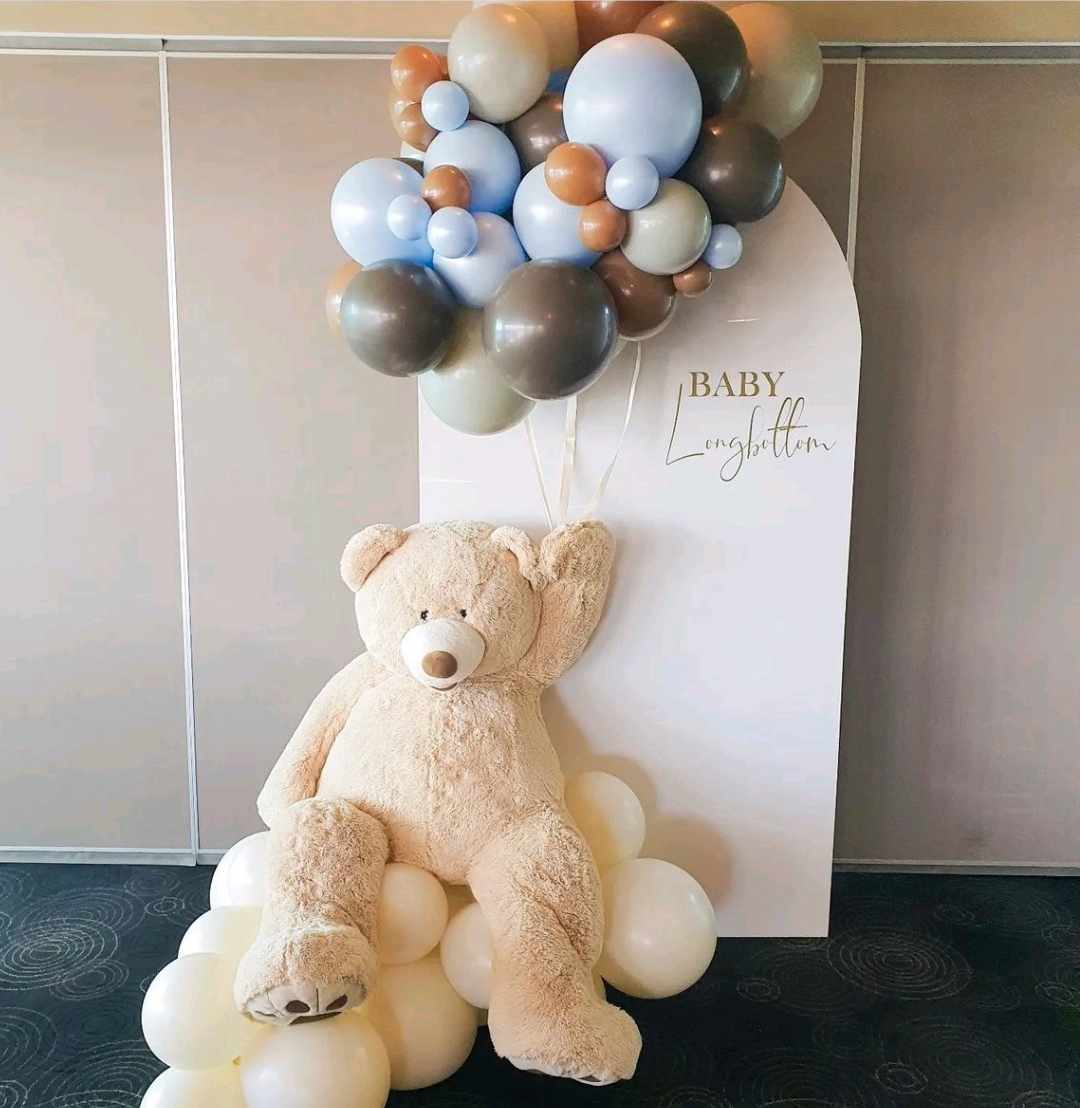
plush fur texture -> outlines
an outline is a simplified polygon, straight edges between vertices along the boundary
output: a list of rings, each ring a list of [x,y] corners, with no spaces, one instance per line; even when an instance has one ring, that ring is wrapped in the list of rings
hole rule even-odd
[[[305,716],[259,796],[259,811],[271,830],[270,888],[259,940],[241,964],[235,988],[238,1005],[255,1018],[278,1023],[353,1006],[371,990],[376,970],[375,906],[386,857],[427,868],[449,883],[469,883],[492,930],[496,958],[488,1025],[497,1051],[520,1067],[602,1083],[632,1076],[640,1048],[638,1030],[629,1015],[596,997],[591,978],[603,937],[603,910],[596,864],[563,804],[563,777],[540,712],[540,694],[581,655],[601,615],[613,560],[613,540],[601,523],[584,522],[557,529],[538,548],[516,528],[459,522],[410,528],[369,527],[350,540],[342,560],[342,576],[355,593],[356,617],[367,652],[331,679]],[[469,672],[440,677],[457,662],[444,647],[478,635],[483,655]],[[406,665],[400,645],[407,634],[433,645],[422,667]]]

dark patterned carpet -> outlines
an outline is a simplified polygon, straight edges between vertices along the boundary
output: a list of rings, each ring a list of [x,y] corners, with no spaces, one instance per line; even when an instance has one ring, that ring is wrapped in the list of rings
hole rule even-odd
[[[436,1089],[391,1096],[391,1105],[424,1108],[556,1108],[583,1105],[673,1108],[1080,1108],[1080,879],[840,875],[834,889],[832,937],[827,940],[722,941],[708,975],[683,996],[660,1002],[625,1001],[642,1027],[645,1047],[638,1075],[632,1083],[599,1090],[519,1073],[494,1058],[484,1031],[464,1069]],[[206,908],[210,869],[0,865],[0,1108],[134,1108],[160,1067],[141,1042],[139,1019],[142,992],[157,970],[173,956],[186,926]]]

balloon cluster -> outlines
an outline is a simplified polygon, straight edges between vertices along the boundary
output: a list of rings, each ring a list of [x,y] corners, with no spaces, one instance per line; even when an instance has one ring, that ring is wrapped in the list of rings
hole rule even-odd
[[[739,225],[759,220],[775,208],[786,184],[780,140],[803,122],[817,101],[822,73],[819,45],[780,6],[745,3],[726,11],[700,0],[653,3],[634,0],[550,1],[478,5],[454,28],[445,58],[417,44],[401,48],[392,61],[390,108],[404,156],[364,160],[341,176],[330,201],[333,230],[355,266],[331,282],[326,310],[353,350],[369,367],[393,376],[420,375],[420,389],[435,414],[457,430],[480,435],[504,430],[524,418],[536,402],[570,396],[590,385],[610,364],[619,338],[641,341],[669,324],[679,296],[698,296],[742,255]]]
[[[324,1021],[271,1030],[238,1014],[231,994],[237,963],[256,939],[264,897],[267,831],[236,843],[217,867],[210,890],[210,910],[193,923],[181,941],[178,958],[160,971],[147,989],[141,1017],[149,1048],[169,1067],[146,1092],[141,1108],[383,1108],[390,1089],[419,1089],[450,1077],[468,1058],[490,997],[493,955],[491,937],[482,910],[463,886],[443,886],[430,872],[404,863],[389,863],[384,874],[378,916],[380,971],[375,991],[361,1007]],[[568,781],[565,801],[600,867],[606,915],[605,941],[594,984],[602,996],[605,980],[628,995],[651,998],[669,997],[691,986],[707,969],[716,945],[716,919],[707,894],[687,872],[665,861],[639,857],[647,833],[640,801],[625,783],[610,774],[591,770]]]

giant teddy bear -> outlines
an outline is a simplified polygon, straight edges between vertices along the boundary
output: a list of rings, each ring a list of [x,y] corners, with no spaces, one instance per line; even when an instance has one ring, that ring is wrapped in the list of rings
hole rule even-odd
[[[356,618],[367,650],[332,678],[311,706],[265,784],[257,806],[270,831],[267,899],[258,940],[239,966],[234,993],[241,1009],[257,1020],[279,1024],[324,1017],[362,1003],[377,975],[376,904],[387,859],[423,866],[446,882],[469,884],[491,928],[495,956],[488,1026],[497,1052],[521,1068],[602,1085],[633,1075],[641,1042],[634,1020],[598,996],[591,977],[603,939],[603,908],[596,865],[563,802],[563,777],[540,712],[540,694],[578,659],[600,619],[613,561],[613,539],[599,522],[577,522],[550,533],[538,547],[519,529],[460,522],[409,528],[374,525],[353,536],[342,557],[342,577],[355,594]]]

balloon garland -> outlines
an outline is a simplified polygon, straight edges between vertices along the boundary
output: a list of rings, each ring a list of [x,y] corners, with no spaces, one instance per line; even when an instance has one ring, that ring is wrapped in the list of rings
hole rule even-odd
[[[738,264],[743,248],[739,225],[763,219],[778,205],[786,182],[780,141],[808,118],[820,92],[822,68],[819,46],[783,8],[762,2],[723,9],[697,0],[657,3],[632,0],[478,4],[454,27],[445,58],[418,44],[401,48],[391,61],[390,113],[404,150],[399,158],[370,158],[345,171],[331,198],[332,229],[358,271],[336,273],[327,292],[327,316],[366,366],[391,376],[420,376],[420,392],[435,415],[457,431],[487,436],[526,420],[535,402],[576,396],[610,367],[621,339],[639,343],[671,324],[679,298],[704,295],[719,272]]]

